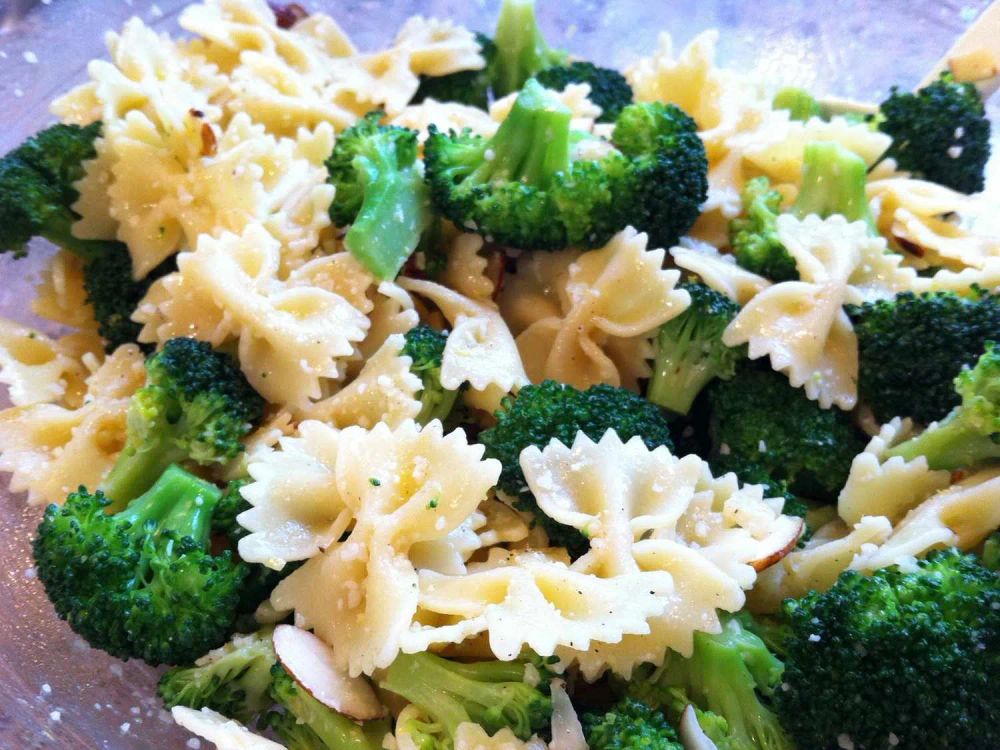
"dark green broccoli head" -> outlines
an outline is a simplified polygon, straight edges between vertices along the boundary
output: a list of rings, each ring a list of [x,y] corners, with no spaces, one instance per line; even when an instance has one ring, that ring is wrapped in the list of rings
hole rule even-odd
[[[663,445],[673,448],[667,422],[661,411],[654,405],[625,389],[603,384],[582,391],[552,380],[545,380],[541,384],[524,386],[515,397],[506,398],[496,416],[496,425],[480,433],[479,439],[486,447],[485,455],[501,461],[502,469],[498,485],[504,492],[517,498],[515,505],[520,509],[532,513],[547,532],[551,543],[567,548],[573,557],[586,551],[588,544],[585,537],[577,530],[555,522],[541,511],[526,484],[519,460],[521,452],[528,446],[543,448],[554,438],[569,447],[581,431],[593,440],[598,441],[608,429],[613,429],[623,441],[639,435],[650,449]]]
[[[422,407],[415,420],[422,424],[426,424],[435,418],[444,422],[452,412],[459,392],[446,390],[440,382],[442,360],[447,339],[447,334],[436,330],[425,324],[420,324],[405,334],[405,343],[402,354],[411,358],[410,370],[422,380],[423,386],[420,396]]]
[[[330,182],[337,188],[330,210],[331,220],[339,226],[351,225],[344,239],[345,246],[367,269],[380,279],[393,279],[417,245],[430,220],[429,199],[417,159],[418,145],[416,132],[405,128],[380,124],[385,113],[375,110],[339,135],[331,155],[326,162]]]
[[[486,110],[489,105],[490,81],[498,49],[491,38],[481,33],[476,33],[475,37],[480,49],[480,53],[486,62],[485,67],[479,70],[464,70],[442,76],[421,76],[419,87],[411,103],[419,103],[427,99],[445,102],[453,102],[477,107]]]
[[[40,132],[0,159],[0,250],[12,251],[17,255],[23,255],[28,241],[34,236],[42,236],[56,244],[73,250],[85,258],[91,258],[100,252],[102,243],[75,239],[69,229],[78,217],[70,208],[80,195],[72,184],[84,176],[83,162],[96,156],[94,142],[101,134],[101,123],[97,122],[85,127],[74,125],[56,125]]]
[[[126,446],[103,484],[103,491],[120,506],[140,494],[171,463],[192,460],[200,464],[219,463],[236,457],[243,449],[242,439],[263,413],[264,401],[251,387],[233,357],[213,350],[208,343],[186,338],[168,340],[162,350],[146,360],[147,383],[133,395],[129,410]]]
[[[589,62],[577,61],[568,64],[550,67],[537,73],[536,80],[544,87],[559,91],[564,90],[567,85],[586,83],[591,89],[589,99],[603,110],[598,122],[614,122],[624,107],[632,103],[633,92],[625,77],[617,70],[597,66]]]
[[[457,728],[463,722],[476,722],[491,735],[507,727],[520,739],[527,740],[536,732],[548,728],[552,712],[552,703],[543,682],[536,686],[526,682],[526,667],[523,661],[500,662],[496,661],[465,663],[448,660],[427,652],[413,654],[399,654],[379,683],[380,687],[401,696],[416,706],[436,724],[444,738],[443,745],[450,746]]]
[[[776,220],[781,211],[782,197],[778,191],[772,189],[767,177],[756,177],[747,182],[742,191],[743,215],[731,221],[729,229],[730,243],[738,264],[748,270],[776,282],[795,280],[799,278],[795,262],[778,238]]]
[[[848,308],[859,345],[859,395],[883,424],[896,416],[908,416],[923,424],[944,418],[960,401],[952,383],[963,367],[972,367],[982,353],[987,340],[998,336],[1000,329],[1000,297],[974,287],[969,297],[947,292],[918,294],[904,293],[891,300],[881,300]]]
[[[263,718],[261,723],[274,731],[289,750],[381,750],[385,736],[391,731],[387,720],[377,720],[359,724],[323,704],[297,683],[280,664],[275,664],[271,669],[270,696],[283,712],[272,712]]]
[[[588,746],[592,750],[684,750],[675,731],[661,711],[633,698],[624,698],[605,712],[588,712],[583,714],[581,721]]]
[[[782,687],[774,694],[779,713],[799,747],[823,750],[841,747],[840,738],[847,736],[858,750],[888,750],[892,748],[1000,748],[1000,697],[995,688],[1000,675],[1000,579],[970,556],[951,550],[933,553],[910,573],[889,567],[866,577],[854,571],[845,572],[830,590],[787,601],[783,608],[789,634],[784,643],[786,664]]]
[[[626,198],[629,214],[627,223],[648,234],[650,246],[668,248],[676,244],[695,222],[707,197],[707,159],[704,145],[695,131],[695,123],[688,115],[674,105],[658,103],[640,103],[625,107],[616,121],[611,143],[632,161],[626,175],[628,190]]]
[[[722,333],[739,312],[739,305],[723,295],[700,283],[687,281],[680,286],[689,292],[691,305],[679,315],[662,325],[655,341],[656,353],[652,376],[647,389],[647,399],[678,414],[687,414],[702,388],[715,378],[728,378],[733,376],[737,364],[745,355],[745,347],[731,348],[722,343]]]
[[[187,663],[223,643],[230,634],[246,567],[234,562],[229,552],[214,557],[208,550],[211,514],[221,494],[215,487],[174,466],[167,469],[146,493],[115,515],[106,514],[112,503],[100,492],[89,494],[84,487],[69,495],[64,506],[48,506],[32,546],[39,577],[58,615],[90,644],[122,659],[137,657],[153,665]]]
[[[803,391],[790,386],[785,375],[749,365],[739,368],[734,379],[714,382],[709,388],[714,456],[729,455],[758,464],[773,478],[786,481],[793,493],[819,500],[834,500],[846,480],[854,456],[863,450],[866,441],[853,424],[848,413],[837,409],[823,409],[815,402],[808,399]]]
[[[240,490],[245,486],[252,483],[252,479],[245,477],[229,481],[212,516],[212,533],[225,537],[227,541],[234,545],[241,539],[249,533],[237,522],[236,518],[239,514],[248,510],[252,507],[248,501],[242,497]]]
[[[626,694],[677,717],[686,705],[691,704],[697,709],[699,724],[719,747],[728,750],[793,750],[794,746],[769,705],[782,681],[783,665],[761,638],[749,629],[741,617],[725,617],[719,634],[695,632],[692,656],[686,658],[675,652],[668,652],[662,665],[657,669],[640,668],[625,687]]]
[[[962,370],[954,380],[955,388],[962,402],[944,420],[932,424],[922,433],[890,450],[887,456],[900,456],[908,461],[920,456],[925,456],[931,469],[942,470],[954,470],[962,468],[974,468],[980,464],[1000,458],[1000,353],[993,341],[987,341],[983,354],[972,368]]]
[[[571,113],[554,94],[531,79],[525,84],[510,112],[493,137],[485,138],[467,133],[445,135],[432,126],[425,147],[426,174],[435,206],[460,228],[487,236],[501,244],[531,250],[553,250],[571,246],[586,248],[601,247],[616,232],[629,225],[648,233],[653,246],[669,246],[694,223],[707,191],[707,163],[701,141],[693,131],[693,124],[680,110],[657,104],[630,105],[622,111],[615,129],[614,149],[590,135],[570,131]]]
[[[914,93],[904,92],[894,86],[887,100],[881,104],[878,128],[893,138],[893,142],[886,155],[895,159],[901,168],[913,172],[918,176],[964,193],[973,193],[983,190],[985,168],[990,156],[990,127],[981,96],[972,84],[956,82],[950,74],[944,73],[939,80]]]
[[[269,694],[271,682],[271,669],[276,660],[271,637],[271,629],[267,628],[256,633],[235,636],[222,647],[208,653],[193,666],[172,668],[163,674],[158,684],[158,692],[167,709],[180,705],[196,709],[207,707],[229,717],[248,724],[271,705]]]
[[[143,279],[137,281],[133,279],[133,267],[131,257],[125,245],[117,242],[107,242],[107,252],[98,254],[84,262],[84,285],[87,295],[87,303],[92,306],[100,335],[105,341],[106,350],[110,353],[123,344],[136,342],[142,325],[132,320],[132,315],[152,284],[158,279],[176,270],[176,261],[174,257],[169,258],[154,269]]]
[[[501,97],[521,89],[528,80],[547,68],[565,64],[568,58],[566,52],[549,48],[539,28],[535,11],[535,0],[503,0],[494,36],[496,54],[490,65],[491,85],[494,96]]]

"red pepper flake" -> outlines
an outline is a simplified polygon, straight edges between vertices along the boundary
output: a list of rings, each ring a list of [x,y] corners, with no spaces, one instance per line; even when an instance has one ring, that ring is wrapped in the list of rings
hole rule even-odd
[[[205,117],[204,112],[198,109],[192,108],[189,111],[189,115],[195,118],[200,119]]]
[[[276,18],[276,22],[279,27],[283,29],[290,29],[297,23],[310,15],[301,4],[295,3],[280,4],[278,3],[268,3]]]
[[[202,156],[215,156],[217,152],[217,140],[213,128],[209,123],[205,122],[201,126],[202,149]]]
[[[903,249],[907,252],[917,257],[922,258],[925,254],[924,248],[904,238],[894,235],[893,238],[899,245]]]

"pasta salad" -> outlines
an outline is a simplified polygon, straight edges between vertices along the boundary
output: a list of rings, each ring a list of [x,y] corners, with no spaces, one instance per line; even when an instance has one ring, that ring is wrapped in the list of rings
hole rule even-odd
[[[546,44],[531,0],[505,0],[489,35],[440,18],[410,17],[386,49],[362,52],[331,16],[254,0],[203,0],[184,9],[175,39],[133,19],[107,37],[108,58],[90,62],[87,81],[52,102],[58,122],[0,159],[0,253],[37,253],[36,237],[55,245],[31,310],[62,328],[58,337],[0,318],[0,377],[14,406],[0,413],[0,472],[43,513],[32,546],[38,577],[58,616],[95,649],[164,667],[158,693],[179,724],[219,747],[306,750],[791,750],[1000,747],[1000,364],[1000,205],[983,187],[991,133],[978,84],[995,73],[964,61],[913,93],[894,88],[880,105],[852,106],[717,65],[712,30],[677,50],[666,33],[656,51],[617,72]]]

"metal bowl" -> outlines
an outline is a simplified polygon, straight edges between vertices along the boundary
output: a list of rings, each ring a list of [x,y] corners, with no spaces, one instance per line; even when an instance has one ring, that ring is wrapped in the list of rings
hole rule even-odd
[[[893,83],[906,87],[916,83],[986,2],[887,0],[841,0],[814,3],[803,0],[669,2],[572,0],[541,0],[542,25],[550,42],[605,65],[621,66],[655,49],[658,32],[668,29],[679,44],[706,28],[719,27],[721,61],[743,68],[759,67],[781,83],[804,85],[817,93],[879,99]],[[0,748],[108,748],[116,750],[198,747],[162,710],[154,692],[158,671],[134,662],[122,663],[90,648],[55,617],[31,568],[30,540],[41,509],[26,507],[23,497],[9,494],[5,477],[0,480],[0,519],[4,543],[0,550]],[[135,14],[161,30],[174,31],[183,0],[0,0],[0,152],[5,152],[51,121],[47,102],[85,77],[87,61],[105,54],[102,35]],[[456,19],[474,29],[490,30],[500,0],[396,0],[341,3],[307,0],[305,6],[333,14],[363,50],[388,42],[405,17],[415,13]],[[0,315],[49,330],[52,326],[30,314],[29,301],[48,250],[21,261],[0,256]],[[0,385],[0,408],[10,405]]]

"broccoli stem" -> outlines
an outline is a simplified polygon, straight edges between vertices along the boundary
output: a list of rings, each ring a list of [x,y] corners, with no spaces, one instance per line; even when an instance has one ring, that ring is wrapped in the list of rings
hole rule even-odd
[[[812,118],[821,116],[821,109],[817,100],[806,90],[795,87],[787,87],[778,91],[773,100],[772,105],[774,109],[789,110],[791,120],[806,121]]]
[[[689,341],[674,342],[671,349],[664,349],[664,355],[657,359],[655,371],[647,389],[647,399],[675,413],[684,415],[689,412],[694,401],[705,385],[715,377],[717,371],[696,349],[692,349]]]
[[[471,174],[471,179],[479,183],[487,183],[493,180],[519,180],[543,189],[548,187],[556,173],[568,171],[570,164],[570,124],[572,113],[553,94],[532,79],[526,83],[509,113],[487,146],[487,159]]]
[[[834,214],[841,214],[849,221],[864,221],[873,235],[878,234],[868,203],[866,194],[867,166],[862,158],[835,142],[814,142],[806,145],[803,164],[802,185],[797,199],[793,207],[793,213],[801,219],[812,213],[824,218]]]
[[[401,653],[388,669],[384,680],[380,683],[383,688],[400,695],[419,707],[452,737],[460,723],[471,721],[480,724],[491,735],[507,726],[522,740],[528,740],[545,710],[538,689],[524,682],[524,665],[518,662],[503,664],[484,662],[462,665],[425,652],[411,655]]]
[[[499,97],[520,89],[527,79],[544,68],[563,62],[566,57],[564,53],[549,48],[538,27],[535,11],[535,0],[504,0],[498,19],[494,40],[497,50],[492,79],[493,93]]]
[[[159,477],[158,483],[172,465],[187,458],[185,452],[173,444],[166,438],[162,438],[149,445],[145,445],[141,451],[132,446],[126,446],[113,467],[102,483],[101,488],[111,503],[112,512],[122,509],[130,498],[134,498],[146,491],[154,478]]]
[[[374,158],[358,155],[353,162],[364,186],[364,199],[356,220],[352,224],[344,239],[345,247],[381,280],[394,279],[403,264],[420,242],[421,235],[431,222],[429,191],[418,168],[414,165],[401,169],[395,154],[395,145],[376,150]]]
[[[271,670],[272,680],[271,695],[287,711],[286,718],[293,724],[303,725],[323,744],[315,746],[340,750],[372,750],[381,746],[382,739],[389,732],[385,721],[373,721],[362,726],[336,711],[326,707],[295,682],[283,667],[276,665]],[[279,735],[283,735],[284,726],[280,721],[276,727]]]
[[[223,493],[212,484],[197,478],[175,465],[170,465],[148,491],[134,500],[126,509],[116,514],[117,518],[131,523],[131,527],[135,534],[143,533],[152,521],[158,531],[171,531],[179,538],[190,537],[203,548],[207,546],[210,534],[212,513]]]
[[[899,456],[908,462],[924,455],[927,459],[929,468],[933,470],[953,470],[978,464],[986,460],[1000,456],[1000,444],[993,433],[984,433],[981,425],[962,416],[961,412],[957,410],[942,421],[931,426],[921,434],[895,447],[886,454],[888,457]]]

